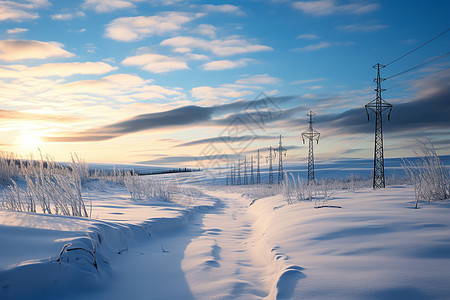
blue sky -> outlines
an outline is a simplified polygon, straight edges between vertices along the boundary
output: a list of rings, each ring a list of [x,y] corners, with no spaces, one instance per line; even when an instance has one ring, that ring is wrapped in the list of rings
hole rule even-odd
[[[345,1],[341,0],[305,1],[194,1],[88,0],[74,1],[24,0],[20,1],[0,1],[0,115],[0,144],[3,150],[16,152],[24,156],[38,148],[60,160],[66,160],[69,152],[76,152],[90,162],[148,162],[154,164],[194,165],[199,162],[212,164],[211,156],[220,156],[225,163],[277,144],[276,137],[281,134],[289,150],[287,160],[292,163],[305,161],[307,150],[299,135],[307,128],[306,113],[310,110],[317,112],[315,127],[322,135],[315,154],[318,159],[369,158],[373,155],[373,123],[367,121],[363,106],[375,97],[372,66],[378,62],[386,64],[448,29],[450,6],[447,1]],[[411,156],[417,138],[429,137],[441,154],[450,154],[449,117],[449,56],[433,63],[383,82],[385,99],[394,105],[391,122],[385,122],[386,157]],[[450,47],[450,32],[435,40],[382,70],[382,76],[388,77],[447,53]],[[264,113],[271,113],[262,125],[253,118],[262,112],[256,105],[262,105]],[[259,101],[267,96],[271,101]]]

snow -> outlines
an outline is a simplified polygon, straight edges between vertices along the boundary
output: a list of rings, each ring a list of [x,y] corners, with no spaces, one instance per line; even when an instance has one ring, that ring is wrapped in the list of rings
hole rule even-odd
[[[391,187],[381,190],[340,191],[335,193],[328,204],[342,207],[315,208],[314,201],[295,202],[289,205],[283,195],[260,198],[240,187],[229,188],[203,185],[203,194],[192,199],[181,194],[176,196],[175,203],[156,200],[134,203],[124,189],[109,187],[104,191],[91,189],[86,197],[92,201],[92,219],[63,216],[23,213],[0,210],[0,299],[352,299],[445,299],[450,293],[448,282],[450,273],[450,201],[420,203],[419,209],[414,209],[414,189],[410,186]],[[196,174],[158,175],[162,178],[185,182],[202,182],[202,171]],[[86,249],[59,253],[68,242],[74,248]]]

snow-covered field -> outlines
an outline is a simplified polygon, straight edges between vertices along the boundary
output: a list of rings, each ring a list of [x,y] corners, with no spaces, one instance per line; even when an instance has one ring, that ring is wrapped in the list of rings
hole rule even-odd
[[[397,186],[375,191],[371,189],[334,192],[328,204],[335,207],[315,208],[315,201],[302,201],[289,204],[283,194],[267,197],[257,188],[201,185],[203,194],[175,194],[173,203],[159,200],[133,201],[125,188],[113,187],[85,191],[83,195],[92,205],[92,219],[86,218],[0,210],[0,299],[448,299],[450,292],[450,201],[420,203],[419,209],[414,209],[414,190],[412,186]],[[176,182],[183,182],[182,177],[191,176],[191,184],[202,182],[202,173],[158,175]]]

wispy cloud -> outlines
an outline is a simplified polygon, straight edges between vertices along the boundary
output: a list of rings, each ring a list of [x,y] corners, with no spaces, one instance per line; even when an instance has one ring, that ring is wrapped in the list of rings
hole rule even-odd
[[[297,39],[304,39],[308,40],[315,39],[319,38],[319,36],[314,34],[302,34],[298,36]]]
[[[26,0],[22,1],[0,1],[0,21],[22,21],[31,20],[39,18],[39,14],[35,11],[39,8],[48,6],[52,5],[46,0]]]
[[[293,51],[305,52],[309,52],[327,48],[331,47],[334,44],[326,41],[321,41],[321,42],[314,44],[313,44],[306,46],[293,49]]]
[[[75,11],[77,12],[67,13],[57,14],[51,15],[51,18],[52,20],[65,21],[71,20],[77,17],[83,17],[86,15],[81,11]]]
[[[208,24],[200,24],[195,32],[196,32],[204,36],[206,36],[210,38],[215,38],[216,36],[217,29],[215,26]]]
[[[213,12],[226,13],[240,16],[244,16],[245,14],[238,6],[227,4],[217,5],[207,4],[201,6],[204,12]]]
[[[325,16],[335,14],[346,14],[357,15],[371,13],[379,8],[379,4],[373,3],[355,3],[340,5],[334,0],[321,0],[319,1],[303,1],[295,2],[292,4],[294,8],[299,10],[304,13],[319,16]]]
[[[182,25],[187,23],[203,15],[201,14],[197,14],[178,12],[168,12],[153,16],[123,17],[115,19],[109,23],[106,27],[104,36],[118,41],[129,42],[143,39],[150,36],[157,35],[161,35],[180,30]]]
[[[30,30],[26,28],[12,28],[14,29],[9,29],[7,30],[7,34],[16,34],[26,32]]]
[[[296,48],[291,51],[295,51],[305,53],[319,50],[329,48],[333,46],[344,46],[351,45],[354,43],[352,42],[334,42],[322,41],[320,42],[315,44],[311,44],[307,46]]]
[[[133,3],[141,2],[144,0],[84,0],[83,7],[86,9],[92,9],[99,13],[105,13],[120,9],[125,9],[134,8],[135,4]]]
[[[182,147],[198,145],[213,143],[238,143],[247,141],[262,140],[273,140],[277,137],[274,136],[262,135],[245,135],[241,136],[233,137],[228,136],[218,137],[207,138],[196,140],[189,142],[179,144],[174,147]]]
[[[377,31],[389,28],[389,26],[388,25],[374,24],[368,24],[356,23],[358,24],[353,24],[340,26],[336,27],[339,31],[340,30],[348,32],[360,32],[365,33]]]
[[[234,99],[243,97],[254,94],[254,92],[248,89],[230,86],[211,87],[209,86],[201,86],[199,87],[195,87],[191,89],[191,94],[194,98],[202,100],[206,100],[210,101],[221,100],[225,98],[234,98]]]
[[[180,48],[201,49],[209,51],[219,56],[227,56],[254,52],[269,51],[273,50],[272,48],[264,45],[254,44],[249,41],[242,38],[236,37],[229,37],[228,39],[222,40],[218,39],[209,41],[204,39],[186,36],[179,36],[167,39],[159,43],[164,46],[169,46],[175,48]]]
[[[53,76],[62,77],[66,77],[77,74],[102,74],[110,72],[117,69],[117,68],[102,62],[76,62],[72,63],[50,63],[33,67],[28,67],[24,65],[0,65],[0,78],[19,78],[27,76],[32,77],[48,77]]]
[[[261,84],[263,85],[276,84],[280,82],[279,78],[272,77],[267,74],[259,74],[261,75],[256,75],[249,77],[240,79],[235,82],[238,84],[244,84],[257,85]]]
[[[28,59],[43,59],[57,57],[61,57],[65,58],[74,56],[75,55],[63,49],[62,50],[63,44],[56,42],[44,42],[32,40],[0,40],[0,60],[9,61],[18,61]]]
[[[169,128],[184,128],[189,125],[190,126],[202,125],[203,126],[221,126],[228,125],[234,119],[238,117],[244,120],[244,122],[254,122],[254,118],[260,118],[260,112],[256,111],[250,112],[241,112],[250,106],[257,107],[265,103],[263,98],[257,100],[249,101],[241,100],[230,103],[206,107],[191,105],[160,112],[138,115],[131,118],[108,125],[94,128],[76,133],[57,137],[46,137],[45,140],[49,142],[74,142],[101,141],[116,138],[128,134],[142,131]],[[301,109],[304,110],[304,107],[295,107],[284,112],[283,117],[290,117]],[[289,97],[281,97],[272,101],[284,101],[289,100]],[[278,120],[275,118],[270,120],[272,122]],[[239,113],[233,113],[239,110]]]
[[[44,114],[30,113],[13,110],[6,110],[0,109],[0,120],[28,121],[42,121],[46,122],[67,123],[72,123],[80,120],[80,118],[75,117],[68,115],[58,115]]]
[[[163,73],[178,70],[189,69],[187,63],[180,58],[173,57],[157,54],[148,53],[129,57],[122,61],[122,64],[128,66],[137,66],[146,71],[156,73]]]
[[[292,82],[289,84],[296,85],[300,85],[304,84],[317,82],[325,80],[325,78],[314,78],[314,79],[298,80]]]
[[[222,70],[239,68],[247,66],[248,62],[252,61],[251,59],[245,58],[244,59],[240,59],[235,61],[227,60],[223,60],[213,61],[203,64],[202,67],[203,70],[214,71],[218,71]]]

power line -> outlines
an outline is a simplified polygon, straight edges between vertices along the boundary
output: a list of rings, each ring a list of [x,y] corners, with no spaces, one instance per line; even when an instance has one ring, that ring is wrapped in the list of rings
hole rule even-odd
[[[423,80],[424,78],[425,77],[421,77],[419,78],[418,78],[406,81],[394,86],[386,88],[386,90],[391,90],[396,88],[399,87],[410,84],[411,83],[419,80]],[[444,70],[450,69],[450,67],[447,67],[432,73],[428,73],[431,74],[433,74],[441,72]]]
[[[403,58],[419,49],[436,39],[443,35],[449,31],[450,31],[450,28],[447,28],[447,29],[431,39],[417,47],[403,55],[384,65],[387,66],[388,66],[393,63]]]
[[[427,65],[435,62],[450,55],[450,52],[447,52],[447,53],[431,59],[425,62],[415,66],[403,71],[386,78],[385,79],[385,80],[390,79],[394,77],[398,76],[411,71],[418,69]]]

